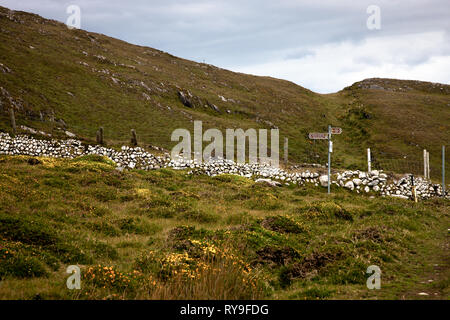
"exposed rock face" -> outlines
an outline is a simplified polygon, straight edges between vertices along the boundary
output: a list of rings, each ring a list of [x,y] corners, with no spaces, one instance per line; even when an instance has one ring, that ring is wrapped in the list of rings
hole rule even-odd
[[[71,132],[66,130],[65,133],[69,138],[74,138],[77,136],[75,134]]]
[[[211,103],[205,99],[202,99],[197,96],[193,95],[190,91],[186,90],[178,90],[177,93],[179,99],[183,105],[189,108],[209,108],[218,113],[220,113],[220,111],[219,107],[212,103]]]
[[[213,110],[219,113],[220,113],[220,109],[215,105],[211,103],[207,102],[207,106],[208,106]]]
[[[414,90],[418,90],[430,92],[446,93],[447,95],[450,91],[450,86],[448,85],[436,83],[419,81],[411,80],[405,81],[401,81],[393,79],[374,78],[370,78],[359,82],[356,82],[353,86],[360,89],[378,90],[396,92],[405,92]]]
[[[293,184],[302,185],[309,183],[326,187],[328,183],[328,176],[306,170],[302,172],[288,172],[281,169],[260,164],[238,164],[233,161],[224,159],[212,159],[207,162],[198,163],[192,160],[176,159],[171,159],[167,152],[162,156],[156,156],[140,147],[134,147],[122,146],[120,150],[111,149],[98,145],[84,145],[79,141],[74,139],[62,140],[39,140],[23,135],[18,135],[13,138],[4,133],[0,133],[0,155],[24,155],[63,158],[72,158],[84,155],[94,154],[107,157],[116,163],[118,171],[122,171],[126,169],[138,169],[149,170],[167,167],[175,169],[189,169],[189,174],[204,174],[210,176],[214,176],[222,174],[232,174],[254,179],[259,183],[265,183],[275,187],[284,184]],[[380,171],[373,171],[369,173],[362,172],[358,171],[345,171],[337,174],[337,179],[331,183],[359,193],[363,191],[366,193],[373,192],[374,195],[391,196],[402,198],[408,198],[412,196],[410,179],[407,175],[397,181],[387,184],[388,176]],[[440,185],[434,184],[417,177],[415,182],[418,198],[428,198],[436,196],[442,196],[442,189]],[[450,199],[450,195],[446,191],[446,198]]]
[[[38,130],[36,130],[32,128],[22,125],[21,124],[21,129],[25,131],[30,132],[32,134],[39,134],[44,136],[51,137],[51,134],[49,134],[45,132]]]
[[[178,96],[183,105],[190,108],[194,108],[194,106],[191,100],[188,96],[188,95],[181,91],[178,91]]]
[[[3,73],[11,73],[11,69],[9,68],[5,65],[1,63],[0,64],[0,71]]]

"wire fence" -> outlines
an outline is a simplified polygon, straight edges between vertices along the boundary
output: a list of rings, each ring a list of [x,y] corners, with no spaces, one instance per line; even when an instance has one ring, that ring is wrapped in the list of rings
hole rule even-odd
[[[403,159],[372,159],[372,169],[390,171],[401,174],[405,174],[408,173],[416,175],[423,175],[424,171],[423,162],[411,160]],[[431,166],[430,168],[430,174],[431,172]]]
[[[422,152],[417,152],[417,154],[409,154],[401,156],[382,154],[376,150],[372,150],[371,157],[371,166],[372,170],[382,170],[388,172],[399,174],[412,174],[419,177],[424,177],[424,161]],[[305,159],[305,163],[314,163],[327,164],[326,154],[327,155],[326,145],[318,141],[312,140],[307,147],[307,153]],[[442,183],[442,153],[440,149],[433,148],[433,151],[429,153],[429,178],[435,183]],[[448,186],[450,182],[450,157],[447,150],[447,156],[445,159],[445,182]],[[367,154],[363,148],[364,152],[361,152],[361,157],[357,160],[361,160],[356,166],[361,170],[367,170]]]
[[[372,169],[392,172],[400,174],[413,174],[416,176],[424,176],[424,162],[422,161],[406,159],[400,159],[372,159]],[[441,181],[442,177],[442,164],[438,165],[434,164],[437,162],[431,163],[430,161],[430,169],[429,173],[432,180]],[[445,171],[446,181],[449,181],[448,178],[450,175],[450,169],[448,164],[446,162]]]

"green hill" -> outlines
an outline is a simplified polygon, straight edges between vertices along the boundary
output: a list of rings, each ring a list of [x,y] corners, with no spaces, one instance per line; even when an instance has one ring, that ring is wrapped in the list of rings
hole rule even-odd
[[[202,120],[205,128],[279,128],[281,136],[289,138],[289,154],[291,162],[326,163],[326,151],[324,142],[311,143],[307,136],[308,132],[325,131],[328,124],[344,127],[344,134],[335,137],[335,150],[333,161],[336,166],[364,168],[365,148],[372,147],[374,159],[407,159],[417,163],[421,161],[423,148],[430,150],[432,174],[439,176],[440,145],[447,143],[450,137],[450,86],[425,82],[384,79],[370,79],[359,82],[337,93],[324,95],[315,93],[288,81],[236,73],[209,65],[181,59],[155,49],[134,45],[99,34],[78,30],[69,30],[64,24],[27,13],[0,8],[0,130],[10,131],[8,109],[12,105],[16,112],[18,126],[23,125],[51,133],[55,136],[64,136],[63,128],[88,141],[93,141],[99,127],[104,126],[107,144],[114,145],[128,141],[130,129],[136,129],[141,143],[171,149],[170,134],[176,128],[193,129],[193,120]],[[183,105],[180,93],[189,98]]]
[[[449,208],[447,199],[434,198],[417,202],[352,193],[344,188],[333,188],[330,196],[325,189],[308,185],[284,185],[273,187],[234,175],[209,176],[188,174],[187,170],[118,170],[110,159],[92,155],[71,159],[1,155],[0,160],[0,299],[383,299],[449,299],[449,274],[448,243]],[[325,131],[329,123],[343,128],[343,134],[335,136],[333,162],[336,166],[365,168],[365,148],[371,146],[376,166],[397,165],[400,170],[412,170],[421,160],[423,147],[430,151],[432,174],[439,175],[440,147],[450,139],[450,86],[425,82],[384,79],[367,79],[333,94],[321,95],[284,80],[241,74],[178,58],[155,49],[128,44],[119,40],[81,30],[69,30],[64,24],[31,14],[0,9],[0,131],[11,132],[9,109],[14,109],[18,126],[22,125],[50,133],[55,137],[66,137],[66,129],[87,142],[94,142],[97,128],[104,127],[107,144],[113,147],[128,142],[130,129],[136,129],[140,144],[171,148],[170,135],[175,128],[192,129],[194,120],[202,120],[205,128],[279,128],[283,137],[289,137],[290,161],[326,163],[324,142],[311,143],[306,136],[311,131]],[[366,267],[375,264],[382,269],[382,290],[368,290]],[[73,264],[81,267],[81,290],[67,290],[67,267]]]

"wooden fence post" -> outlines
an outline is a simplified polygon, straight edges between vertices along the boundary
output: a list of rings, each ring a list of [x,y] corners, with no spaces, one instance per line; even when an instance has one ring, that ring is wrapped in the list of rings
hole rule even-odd
[[[10,116],[12,129],[14,134],[16,134],[16,130],[17,132],[15,117],[14,110],[11,106],[10,111]]]
[[[97,134],[96,141],[97,139],[97,144],[103,145],[104,143],[104,132],[103,127],[100,127],[98,131],[97,130]]]
[[[135,129],[131,129],[131,142],[132,146],[136,146],[138,145],[137,140],[136,132]]]
[[[427,179],[427,152],[425,148],[423,151],[424,168],[424,179]]]
[[[285,166],[287,166],[288,160],[288,139],[289,138],[285,137],[284,142],[284,160]]]

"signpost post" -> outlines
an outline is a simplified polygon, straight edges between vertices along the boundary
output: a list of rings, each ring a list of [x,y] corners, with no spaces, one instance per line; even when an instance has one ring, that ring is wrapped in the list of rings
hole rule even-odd
[[[415,175],[411,174],[411,189],[413,198],[416,203],[418,202],[416,190],[416,187],[414,183],[414,176]]]
[[[327,184],[328,190],[328,194],[330,194],[331,180],[331,154],[333,151],[333,143],[331,139],[333,133],[334,134],[341,134],[342,132],[342,128],[338,127],[332,127],[329,124],[328,128],[328,132],[326,133],[309,133],[309,139],[316,140],[328,140],[328,186]]]
[[[331,125],[329,125],[328,128],[328,167],[328,194],[330,194],[331,180],[331,154],[332,150],[331,131]]]
[[[442,194],[444,198],[445,196],[445,145],[443,145],[442,148]]]

